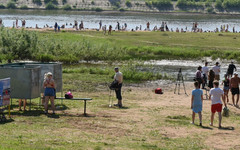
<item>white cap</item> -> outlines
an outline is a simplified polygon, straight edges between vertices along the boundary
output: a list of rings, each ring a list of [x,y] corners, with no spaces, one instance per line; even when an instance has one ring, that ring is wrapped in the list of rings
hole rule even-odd
[[[234,75],[238,75],[238,73],[236,72],[234,72]]]
[[[52,76],[52,74],[53,73],[49,72],[48,71],[47,76]]]

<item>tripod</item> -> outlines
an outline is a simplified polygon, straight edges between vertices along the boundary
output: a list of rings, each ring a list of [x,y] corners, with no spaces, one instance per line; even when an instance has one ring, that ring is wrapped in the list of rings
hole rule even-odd
[[[177,87],[178,89],[178,94],[180,94],[180,86],[181,80],[184,88],[184,90],[186,95],[187,95],[186,91],[183,77],[182,72],[180,67],[177,77],[177,80],[175,85],[174,94],[176,94]]]

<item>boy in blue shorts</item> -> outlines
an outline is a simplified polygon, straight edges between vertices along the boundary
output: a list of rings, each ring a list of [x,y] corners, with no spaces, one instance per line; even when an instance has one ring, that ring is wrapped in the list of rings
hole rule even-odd
[[[195,113],[198,113],[200,122],[200,124],[198,125],[202,126],[202,112],[201,114],[202,109],[203,97],[203,92],[199,87],[199,82],[196,81],[194,84],[195,88],[192,92],[191,104],[192,114],[192,124],[194,124],[195,117]]]

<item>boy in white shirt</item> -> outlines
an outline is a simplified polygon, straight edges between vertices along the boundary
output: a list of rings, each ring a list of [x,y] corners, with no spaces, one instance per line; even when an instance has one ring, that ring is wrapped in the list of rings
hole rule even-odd
[[[221,114],[222,110],[222,102],[224,99],[224,91],[220,88],[219,87],[219,82],[215,80],[213,83],[214,84],[214,88],[211,89],[209,93],[209,100],[210,98],[212,102],[211,109],[212,114],[211,115],[211,121],[210,125],[213,126],[214,115],[216,111],[218,112],[219,120],[219,128],[221,128],[221,124],[222,116]],[[221,99],[222,97],[222,101]]]

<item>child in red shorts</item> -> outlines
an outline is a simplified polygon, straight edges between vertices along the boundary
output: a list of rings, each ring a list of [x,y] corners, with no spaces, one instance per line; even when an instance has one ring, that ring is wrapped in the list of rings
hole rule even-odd
[[[224,99],[224,91],[220,88],[219,87],[219,82],[215,80],[213,83],[214,87],[214,88],[211,89],[209,93],[209,100],[210,98],[212,102],[211,109],[212,114],[211,115],[211,121],[210,125],[213,126],[214,115],[216,111],[218,112],[219,120],[219,128],[221,128],[221,123],[222,117],[221,113],[222,109],[222,102]]]

